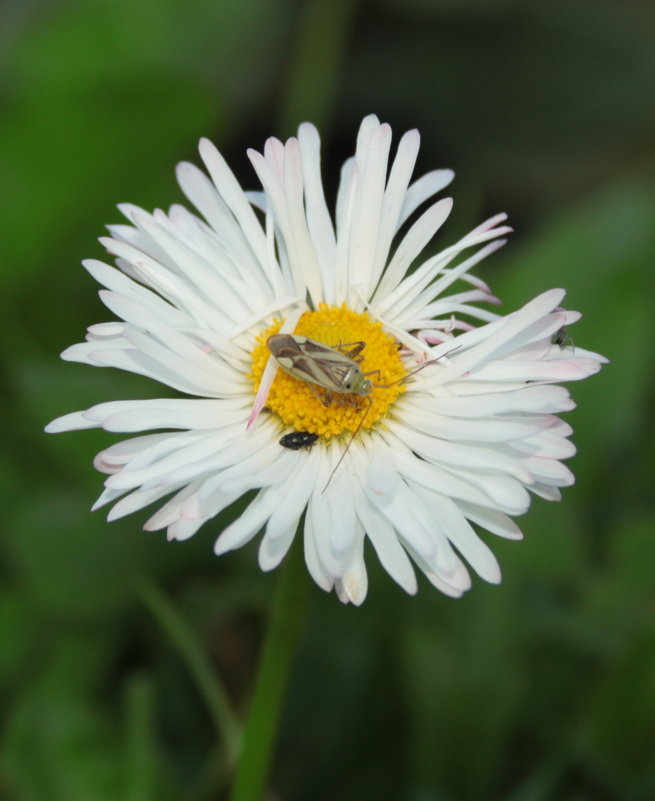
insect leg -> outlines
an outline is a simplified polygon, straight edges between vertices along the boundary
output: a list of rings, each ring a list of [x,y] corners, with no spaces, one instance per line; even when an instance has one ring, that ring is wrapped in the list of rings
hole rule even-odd
[[[324,406],[329,407],[332,403],[333,399],[333,395],[329,391],[325,390],[321,392],[314,383],[306,382],[309,389],[316,398],[319,399]]]
[[[357,358],[361,353],[366,345],[366,341],[353,341],[355,342],[341,343],[336,348],[345,354],[347,357],[355,361],[362,361],[362,358]],[[348,347],[353,346],[351,350],[347,351],[343,349]]]
[[[377,377],[381,376],[381,371],[379,370],[375,370],[364,373],[364,376],[368,376],[376,374],[379,376]],[[389,385],[374,385],[380,387],[391,386]]]

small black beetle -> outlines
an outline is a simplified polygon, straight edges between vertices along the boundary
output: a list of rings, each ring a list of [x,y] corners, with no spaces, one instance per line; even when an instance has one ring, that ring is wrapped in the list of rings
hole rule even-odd
[[[314,433],[294,431],[294,432],[282,436],[278,443],[284,447],[293,450],[298,450],[302,448],[311,448],[320,436]]]

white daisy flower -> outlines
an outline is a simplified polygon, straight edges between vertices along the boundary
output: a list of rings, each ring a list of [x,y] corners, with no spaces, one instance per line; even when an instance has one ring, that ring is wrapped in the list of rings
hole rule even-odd
[[[448,216],[453,202],[447,198],[427,203],[454,178],[450,170],[437,170],[410,182],[419,146],[418,131],[404,134],[390,163],[391,128],[369,115],[360,126],[355,155],[343,164],[334,222],[322,193],[319,136],[312,124],[301,124],[297,139],[267,141],[263,153],[248,152],[264,191],[245,194],[214,145],[202,139],[199,150],[210,177],[189,163],[178,166],[179,184],[202,218],[179,205],[151,214],[130,204],[119,207],[130,224],[113,226],[103,244],[116,259],[116,268],[92,259],[83,264],[103,287],[99,296],[118,320],[90,326],[86,342],[67,348],[61,358],[144,374],[189,397],[107,402],[58,418],[46,428],[50,432],[97,427],[113,432],[152,432],[120,441],[98,454],[94,466],[109,476],[94,509],[112,502],[111,521],[170,496],[145,524],[147,530],[166,528],[170,540],[184,540],[250,490],[257,493],[246,509],[216,540],[216,555],[241,547],[263,531],[259,547],[259,567],[269,571],[281,563],[301,525],[307,567],[318,586],[358,605],[367,595],[364,543],[368,539],[387,572],[409,593],[417,592],[416,566],[436,588],[456,598],[472,585],[466,563],[487,582],[500,582],[499,564],[473,525],[506,539],[523,536],[511,517],[527,512],[532,494],[554,501],[575,478],[562,461],[574,454],[570,426],[557,417],[575,405],[559,382],[582,379],[598,371],[605,358],[568,345],[558,333],[581,315],[561,308],[564,290],[548,290],[521,309],[502,317],[476,304],[497,302],[484,282],[469,273],[472,267],[503,244],[505,214],[493,217],[441,252],[417,261]],[[360,341],[359,366],[375,384],[367,397],[332,391],[276,368],[265,341],[280,331],[311,339],[355,356]],[[261,414],[251,414],[259,383]]]

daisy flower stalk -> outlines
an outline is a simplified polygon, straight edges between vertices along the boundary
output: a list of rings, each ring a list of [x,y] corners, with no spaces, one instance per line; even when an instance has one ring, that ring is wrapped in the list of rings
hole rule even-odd
[[[198,214],[180,205],[150,213],[130,204],[119,206],[129,224],[114,225],[102,242],[116,266],[92,259],[83,265],[102,286],[101,300],[119,320],[90,326],[86,341],[64,350],[63,359],[139,373],[165,385],[182,396],[103,403],[56,419],[46,429],[52,432],[95,427],[137,435],[113,444],[96,456],[95,467],[109,476],[94,509],[111,503],[110,521],[162,501],[144,528],[166,530],[170,540],[184,540],[250,490],[257,493],[243,513],[217,536],[216,555],[241,547],[263,531],[259,545],[259,567],[271,571],[284,559],[297,533],[302,537],[305,563],[316,584],[345,601],[360,605],[368,592],[364,552],[367,539],[390,576],[409,594],[417,591],[416,567],[438,590],[457,598],[471,586],[469,567],[485,581],[500,582],[499,563],[474,526],[510,540],[523,536],[513,518],[526,512],[533,494],[554,501],[575,478],[562,461],[574,455],[570,426],[558,417],[575,406],[563,383],[597,373],[605,358],[566,343],[558,334],[581,316],[561,307],[565,291],[553,288],[503,317],[488,307],[500,303],[471,269],[504,243],[506,215],[496,215],[440,252],[424,252],[451,212],[451,198],[436,198],[454,178],[451,170],[435,170],[411,182],[420,143],[417,130],[403,135],[391,159],[391,128],[371,115],[361,123],[354,156],[343,164],[333,220],[321,185],[319,133],[307,122],[285,143],[271,137],[262,152],[248,151],[263,190],[245,193],[213,144],[202,139],[199,151],[209,176],[188,162],[178,166],[179,185]],[[363,398],[281,370],[266,343],[277,332],[311,339],[340,353],[373,380],[371,392]],[[280,444],[281,436],[294,432],[309,434],[314,447],[293,449]]]

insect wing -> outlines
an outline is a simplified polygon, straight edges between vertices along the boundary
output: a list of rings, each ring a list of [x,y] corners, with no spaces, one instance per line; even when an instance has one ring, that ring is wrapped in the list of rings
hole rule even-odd
[[[287,334],[278,334],[268,337],[267,346],[282,369],[294,377],[319,386],[330,391],[343,394],[357,392],[363,380],[363,374],[359,365],[348,356],[323,344],[302,336]]]
[[[279,444],[286,448],[293,450],[298,450],[302,448],[311,448],[319,438],[317,434],[308,432],[303,432],[295,431],[280,437]]]

